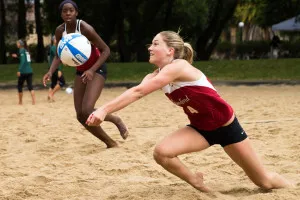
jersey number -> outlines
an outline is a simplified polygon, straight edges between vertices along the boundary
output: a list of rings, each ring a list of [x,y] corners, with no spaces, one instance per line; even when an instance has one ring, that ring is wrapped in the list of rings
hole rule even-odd
[[[31,60],[29,52],[26,52],[26,58],[28,62],[31,62]]]
[[[187,109],[192,113],[197,113],[199,112],[195,109],[189,106],[187,106]]]

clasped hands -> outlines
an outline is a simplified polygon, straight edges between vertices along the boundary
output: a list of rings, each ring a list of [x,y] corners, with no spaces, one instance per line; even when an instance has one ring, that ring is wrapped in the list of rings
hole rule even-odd
[[[100,107],[101,108],[99,108],[90,114],[86,121],[86,124],[89,126],[99,126],[104,120],[107,114],[107,113],[104,109]]]

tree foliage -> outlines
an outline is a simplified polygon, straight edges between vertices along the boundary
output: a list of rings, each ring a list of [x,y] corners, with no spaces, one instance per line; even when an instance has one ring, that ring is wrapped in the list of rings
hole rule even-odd
[[[0,0],[0,14],[1,12],[0,19],[0,62],[1,64],[5,64],[7,63],[6,54],[5,38],[6,30],[6,22],[5,15],[6,11],[5,9],[4,0]]]
[[[101,0],[97,1],[93,0],[75,0],[79,8],[79,13],[78,18],[86,21],[91,24],[103,39],[111,48],[113,55],[115,61],[127,62],[136,61],[147,61],[148,55],[146,45],[150,43],[155,34],[163,30],[172,30],[176,32],[180,32],[185,41],[190,42],[196,51],[197,59],[204,60],[208,60],[211,54],[219,40],[220,35],[223,30],[231,24],[236,25],[240,20],[248,24],[257,24],[263,27],[268,27],[275,23],[297,15],[300,7],[300,0],[229,0],[225,1],[219,0]],[[58,9],[61,0],[44,0],[42,7],[43,13],[36,12],[36,28],[38,36],[38,44],[37,51],[42,52],[43,45],[42,40],[42,34],[53,34],[57,26],[63,22]],[[25,19],[24,15],[25,9],[23,4],[25,0],[14,0],[18,6],[8,8],[10,12],[15,12],[19,15],[18,28],[18,37],[24,37],[26,24],[22,19]],[[44,57],[38,54],[37,58]],[[35,0],[36,6],[40,5]],[[10,30],[14,30],[13,29],[6,27]]]
[[[25,39],[26,35],[27,35],[26,26],[26,12],[25,1],[23,0],[19,0],[18,3],[18,30],[17,28],[18,32],[18,38],[21,39]]]
[[[287,19],[299,15],[300,5],[300,0],[283,0],[285,1],[279,0],[259,0],[261,1],[257,1],[258,11],[257,15],[256,16],[255,23],[263,27],[268,27]]]
[[[34,1],[35,9],[35,16],[37,37],[38,41],[37,40],[36,57],[36,62],[43,62],[45,57],[44,55],[45,49],[44,51],[43,33],[43,22],[41,18],[41,11],[40,0],[36,0]]]

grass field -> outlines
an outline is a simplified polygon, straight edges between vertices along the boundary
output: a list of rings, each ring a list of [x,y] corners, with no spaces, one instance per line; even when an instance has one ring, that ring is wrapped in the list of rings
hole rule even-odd
[[[230,60],[214,61],[203,61],[195,62],[194,65],[202,71],[212,80],[228,80],[251,81],[256,80],[263,81],[286,80],[300,80],[300,59],[281,59],[275,60],[267,59],[265,60],[236,60],[228,61]],[[108,76],[107,83],[133,82],[139,82],[149,72],[153,71],[154,67],[148,63],[133,62],[131,63],[108,63]],[[1,84],[15,84],[17,79],[16,74],[18,68],[18,64],[13,64],[9,65],[0,65],[1,72],[0,81]],[[47,72],[48,68],[47,63],[33,63],[32,65],[34,73],[34,84],[40,84],[43,76]],[[63,71],[66,78],[67,82],[73,82],[75,69],[70,67],[64,67]]]

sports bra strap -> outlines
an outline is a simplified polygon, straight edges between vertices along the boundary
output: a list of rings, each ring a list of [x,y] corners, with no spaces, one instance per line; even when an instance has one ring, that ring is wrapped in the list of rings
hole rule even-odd
[[[80,26],[82,20],[77,20],[76,29],[79,33],[81,33]]]
[[[82,20],[77,20],[76,24],[75,33],[80,33],[81,35],[80,25]],[[66,26],[66,22],[65,24],[65,29],[62,35],[63,35],[63,36],[67,34]]]

